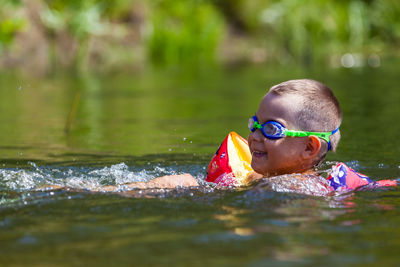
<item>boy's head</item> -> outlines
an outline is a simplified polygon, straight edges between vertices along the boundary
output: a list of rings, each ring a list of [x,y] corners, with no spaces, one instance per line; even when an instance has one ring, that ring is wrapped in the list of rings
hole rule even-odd
[[[313,132],[331,132],[337,129],[341,123],[342,115],[340,107],[337,100],[330,89],[322,83],[312,80],[303,79],[301,80],[292,80],[273,86],[262,100],[256,114],[256,119],[260,125],[270,121],[276,122],[289,130]],[[330,144],[322,138],[312,135],[304,137],[286,137],[275,139],[267,138],[260,130],[256,130],[249,135],[248,139],[250,150],[252,154],[252,166],[255,171],[266,176],[278,175],[283,174],[307,171],[322,161],[325,157],[330,145],[331,150],[335,151],[340,139],[340,133],[338,130],[329,136]],[[275,129],[268,129],[266,130],[276,131],[273,124],[267,125]]]

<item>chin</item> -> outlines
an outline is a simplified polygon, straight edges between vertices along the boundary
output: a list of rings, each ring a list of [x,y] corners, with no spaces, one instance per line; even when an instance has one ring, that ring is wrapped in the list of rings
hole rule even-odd
[[[258,164],[257,164],[252,161],[251,166],[252,168],[255,172],[265,176],[268,176],[268,171],[267,173],[264,169],[260,168],[259,168]]]

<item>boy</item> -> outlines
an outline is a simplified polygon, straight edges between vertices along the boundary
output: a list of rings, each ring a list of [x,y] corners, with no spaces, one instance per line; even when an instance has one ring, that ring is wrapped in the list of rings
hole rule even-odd
[[[256,113],[249,121],[249,128],[251,132],[248,137],[248,142],[252,158],[251,165],[254,171],[247,178],[248,184],[258,179],[279,176],[285,178],[279,179],[266,179],[271,183],[282,186],[282,184],[288,185],[287,191],[302,193],[301,187],[306,183],[315,185],[326,192],[351,190],[367,184],[372,184],[380,186],[389,186],[396,185],[396,181],[382,181],[374,182],[367,177],[356,172],[342,163],[340,163],[332,168],[332,172],[326,181],[315,171],[315,167],[323,162],[329,150],[336,151],[340,138],[340,132],[339,127],[342,120],[342,113],[338,102],[330,89],[322,83],[312,80],[302,79],[287,81],[272,87],[262,100]],[[126,184],[125,188],[131,189],[138,188],[173,188],[179,186],[198,186],[198,182],[189,174],[160,177],[146,183],[136,183]],[[115,191],[115,186],[101,188],[100,191]],[[289,176],[281,176],[286,174],[296,174]],[[322,192],[314,192],[318,195]],[[290,183],[286,182],[290,178]]]
[[[249,124],[250,134],[248,138],[249,147],[252,154],[252,161],[251,165],[255,172],[249,178],[269,177],[286,174],[297,173],[302,175],[291,176],[293,178],[307,179],[306,183],[320,184],[325,186],[316,187],[321,191],[316,193],[323,193],[327,191],[349,191],[368,184],[380,186],[388,186],[395,185],[396,181],[380,181],[375,183],[367,177],[356,172],[342,163],[333,166],[327,185],[315,178],[320,177],[315,170],[316,166],[323,162],[329,150],[336,151],[340,138],[340,132],[339,127],[342,120],[342,114],[340,106],[336,98],[328,87],[321,83],[313,80],[304,79],[287,81],[272,87],[262,100],[255,116],[250,119]],[[292,184],[292,188],[287,188],[287,191],[300,191],[300,183]]]
[[[339,125],[342,119],[342,113],[338,101],[328,87],[316,81],[303,79],[287,81],[272,87],[262,100],[256,114],[249,121],[250,134],[248,138],[249,147],[252,154],[252,169],[265,177],[294,173],[314,173],[314,167],[324,160],[328,150],[335,151],[340,139]],[[289,137],[288,130],[295,136],[297,131],[307,131],[312,133],[302,132],[296,134],[304,137]]]

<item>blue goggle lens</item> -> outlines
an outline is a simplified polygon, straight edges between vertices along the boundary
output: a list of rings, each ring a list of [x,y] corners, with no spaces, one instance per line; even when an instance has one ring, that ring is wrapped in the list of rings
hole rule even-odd
[[[276,138],[283,137],[285,136],[284,132],[285,128],[281,125],[278,123],[273,121],[269,121],[262,125],[262,130],[264,133],[266,135],[270,137]]]
[[[249,130],[252,132],[253,132],[257,129],[253,126],[255,126],[255,120],[253,118],[249,118],[248,125]]]
[[[275,139],[285,137],[285,127],[279,123],[274,121],[269,121],[261,125],[255,116],[254,116],[249,119],[248,126],[249,130],[253,132],[257,129],[260,129],[264,136],[271,139]]]

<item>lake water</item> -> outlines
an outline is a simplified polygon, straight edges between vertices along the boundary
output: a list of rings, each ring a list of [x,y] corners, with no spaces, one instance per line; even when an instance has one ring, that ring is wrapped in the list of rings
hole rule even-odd
[[[327,168],[331,162],[342,161],[375,180],[399,177],[400,127],[400,95],[397,62],[385,59],[380,68],[340,69],[311,69],[253,66],[230,68],[148,70],[84,76],[62,75],[41,79],[8,73],[0,73],[0,265],[101,265],[276,266],[393,266],[400,262],[400,190],[395,188],[358,192],[338,197],[314,197],[303,195],[246,189],[234,190],[218,190],[209,185],[192,191],[183,189],[113,194],[86,191],[101,185],[119,185],[127,182],[144,181],[163,175],[189,172],[199,179],[203,177],[210,158],[228,132],[233,130],[247,137],[247,120],[256,111],[259,101],[270,86],[285,80],[305,77],[319,80],[331,87],[342,105],[344,120],[341,127],[342,139],[336,154],[329,154]],[[40,191],[36,188],[48,184],[67,186],[75,190]]]

